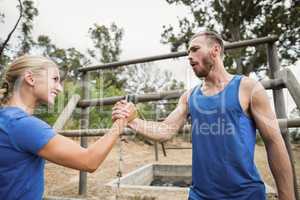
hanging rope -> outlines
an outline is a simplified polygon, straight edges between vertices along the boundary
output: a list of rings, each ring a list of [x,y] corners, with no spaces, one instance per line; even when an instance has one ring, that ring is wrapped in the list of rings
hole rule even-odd
[[[118,167],[117,175],[116,175],[118,179],[117,183],[116,194],[115,199],[118,200],[121,196],[120,191],[121,179],[123,172],[122,173],[123,156],[122,146],[122,142],[126,142],[127,143],[126,139],[122,137],[122,134],[120,134],[118,141],[119,152]],[[125,98],[126,101],[129,102],[136,103],[136,96],[134,95],[126,95]]]

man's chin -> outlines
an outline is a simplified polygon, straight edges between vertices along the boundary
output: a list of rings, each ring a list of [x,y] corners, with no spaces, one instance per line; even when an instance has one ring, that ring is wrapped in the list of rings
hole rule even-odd
[[[209,74],[205,73],[202,73],[198,72],[197,74],[195,71],[195,75],[199,78],[203,78],[207,76]]]

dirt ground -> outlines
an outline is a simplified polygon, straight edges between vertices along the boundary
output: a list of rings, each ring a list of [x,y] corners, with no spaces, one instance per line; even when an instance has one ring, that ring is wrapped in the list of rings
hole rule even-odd
[[[77,197],[78,197],[79,172],[78,171],[59,166],[51,163],[47,163],[45,173],[45,196]],[[105,190],[104,185],[114,179],[115,179],[118,167],[119,150],[117,144],[98,170],[92,174],[88,174],[88,194],[86,199],[91,200],[102,200],[111,199],[112,195],[109,191]],[[132,140],[129,140],[128,143],[123,143],[123,174],[128,173],[140,167],[150,163],[155,163],[154,147],[146,144],[136,139]],[[167,157],[164,157],[160,145],[159,147],[159,159],[158,163],[171,164],[191,164],[191,149],[171,150],[172,149],[167,150]],[[265,148],[261,145],[257,145],[256,149],[255,160],[258,168],[264,181],[269,185],[275,188],[274,182],[267,163]],[[299,178],[300,174],[300,145],[293,145],[293,150],[296,163],[296,171]],[[166,146],[172,146],[191,147],[190,143],[177,138],[172,141],[167,143]]]

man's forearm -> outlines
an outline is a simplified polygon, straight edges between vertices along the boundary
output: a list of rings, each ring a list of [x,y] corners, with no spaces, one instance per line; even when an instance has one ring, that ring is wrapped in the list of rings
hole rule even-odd
[[[295,198],[294,194],[293,179],[293,174],[291,166],[289,157],[284,144],[282,140],[278,141],[269,143],[271,144],[266,144],[266,148],[268,156],[269,165],[275,180],[278,192],[279,200],[294,200]]]
[[[148,138],[156,141],[160,141],[162,142],[168,140],[174,135],[175,135],[179,128],[175,126],[168,125],[163,122],[145,121],[140,119],[136,119],[134,120],[128,124],[129,127],[136,131],[140,134]]]

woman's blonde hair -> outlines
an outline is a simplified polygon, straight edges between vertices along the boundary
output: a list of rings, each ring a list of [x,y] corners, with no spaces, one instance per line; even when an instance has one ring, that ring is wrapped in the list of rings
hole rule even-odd
[[[31,70],[33,74],[34,73],[37,73],[48,68],[49,67],[57,67],[57,66],[53,61],[48,58],[41,56],[24,55],[15,59],[8,67],[4,75],[1,86],[0,87],[0,106],[1,106],[5,105],[10,98],[14,90],[15,86],[17,82],[22,76],[26,70]]]

